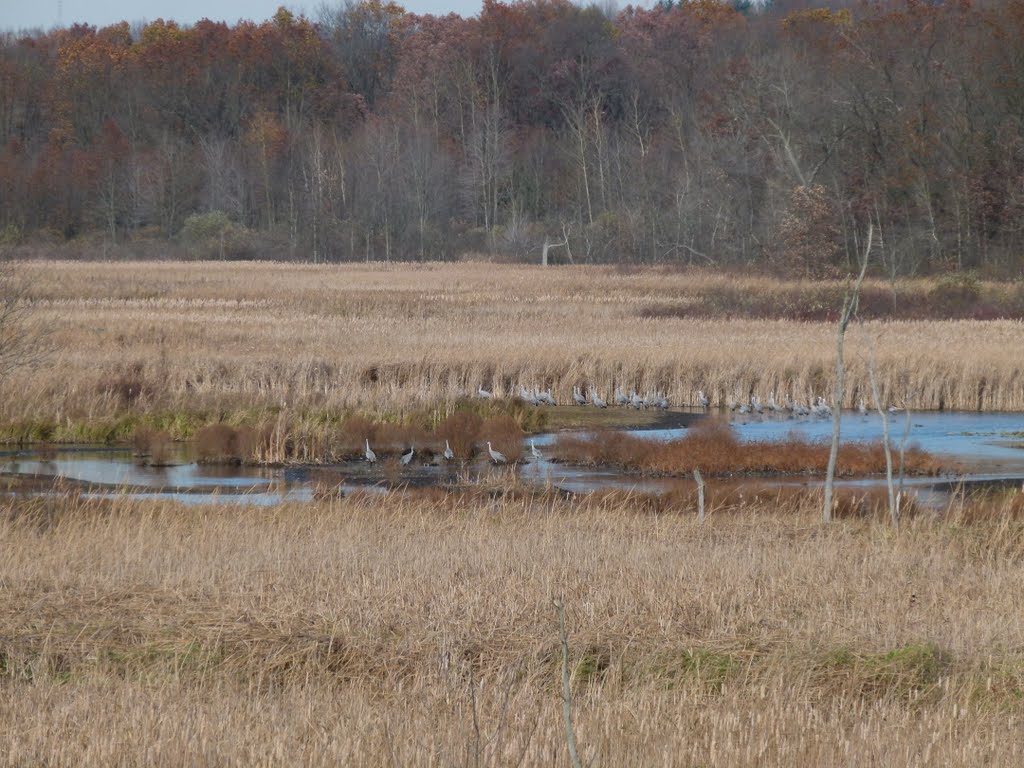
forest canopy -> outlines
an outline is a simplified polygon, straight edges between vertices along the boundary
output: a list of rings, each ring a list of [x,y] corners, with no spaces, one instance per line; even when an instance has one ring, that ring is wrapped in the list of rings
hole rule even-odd
[[[954,270],[1018,276],[1024,267],[1024,2],[872,2],[820,7],[782,1],[765,7],[700,0],[616,11],[557,0],[485,1],[479,17],[413,15],[397,4],[375,1],[326,6],[312,20],[282,9],[265,22],[85,26],[0,36],[0,242],[17,250],[48,243],[66,249],[151,243],[192,258],[286,258],[319,261],[378,259],[452,259],[468,254],[537,261],[545,241],[562,244],[553,258],[593,263],[702,264],[814,277],[845,269],[856,258],[869,223],[877,240],[876,268],[892,276]]]

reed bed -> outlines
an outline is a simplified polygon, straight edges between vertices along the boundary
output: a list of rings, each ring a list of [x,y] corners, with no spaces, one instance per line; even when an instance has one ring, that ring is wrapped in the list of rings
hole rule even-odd
[[[841,283],[787,283],[769,279],[661,269],[626,270],[592,267],[542,268],[475,264],[313,266],[258,263],[120,263],[28,262],[19,267],[29,282],[36,320],[48,329],[53,352],[44,368],[20,372],[6,383],[8,395],[0,401],[0,426],[9,439],[61,439],[127,438],[142,415],[179,438],[217,421],[256,422],[287,413],[292,420],[325,421],[356,413],[402,421],[414,414],[434,413],[433,427],[482,387],[507,400],[521,386],[551,388],[561,403],[570,403],[573,386],[594,387],[607,399],[615,387],[664,393],[675,407],[695,403],[702,389],[716,406],[770,393],[803,401],[832,393],[835,327],[826,320],[799,320],[800,313],[785,310],[796,297],[841,291]],[[1024,359],[1010,351],[1024,348],[1024,323],[1018,320],[871,320],[857,325],[847,336],[848,407],[868,396],[868,342],[874,345],[883,400],[917,409],[1024,410]],[[1010,308],[1019,286],[982,283],[979,291]],[[939,284],[923,280],[896,286],[909,296],[931,296]],[[778,299],[780,309],[767,313],[744,304],[741,298]],[[887,282],[867,285],[875,293],[893,290]]]
[[[562,434],[555,442],[555,454],[560,461],[587,466],[613,466],[652,475],[690,474],[696,469],[710,476],[742,474],[823,474],[827,467],[831,444],[791,436],[783,441],[761,442],[742,442],[728,424],[707,420],[678,439],[666,441],[653,440],[613,431],[584,434]],[[837,458],[836,473],[838,477],[860,476],[885,472],[886,462],[883,445],[879,443],[849,443],[841,445]],[[909,474],[936,475],[953,469],[915,446],[905,450],[904,468]]]
[[[431,493],[374,498],[366,495],[264,509],[229,506],[200,508],[127,500],[104,502],[73,497],[4,500],[0,512],[0,580],[5,594],[0,617],[0,761],[17,765],[217,764],[568,766],[560,699],[558,623],[551,599],[566,600],[576,727],[583,759],[604,765],[830,765],[1013,766],[1024,759],[1017,733],[1024,711],[1024,622],[1018,599],[1024,586],[1024,522],[1012,496],[969,503],[942,515],[908,517],[899,535],[872,519],[846,519],[824,529],[816,522],[820,497],[752,502],[698,526],[690,509],[651,509],[644,499],[623,494],[572,500],[542,493],[503,498]]]

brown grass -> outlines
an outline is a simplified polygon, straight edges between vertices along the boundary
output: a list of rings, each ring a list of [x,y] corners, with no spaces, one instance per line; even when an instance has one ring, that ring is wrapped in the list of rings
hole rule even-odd
[[[574,501],[543,494],[489,499],[431,495],[376,498],[368,495],[268,509],[54,499],[4,500],[0,509],[0,577],[4,598],[0,618],[0,762],[17,765],[225,764],[567,766],[558,677],[558,634],[552,597],[566,598],[577,731],[584,759],[602,765],[830,765],[1015,766],[1024,759],[1017,731],[1024,712],[1024,621],[1018,604],[1024,585],[1024,520],[993,499],[985,515],[917,516],[898,535],[870,519],[817,525],[818,500],[750,504],[698,527],[692,515],[653,510],[629,496]]]
[[[292,423],[306,421],[311,433],[355,412],[409,424],[411,414],[437,414],[419,427],[433,429],[482,385],[505,399],[520,386],[551,388],[562,403],[570,403],[572,385],[596,386],[604,397],[616,387],[665,393],[675,406],[696,402],[696,391],[703,388],[715,405],[774,393],[806,401],[831,392],[835,331],[830,323],[794,320],[790,313],[761,319],[719,314],[644,316],[644,306],[699,306],[705,297],[735,290],[744,296],[788,298],[842,286],[654,269],[623,271],[593,267],[541,268],[476,264],[312,266],[263,263],[30,263],[23,264],[37,317],[49,329],[56,352],[44,369],[19,372],[0,401],[0,429],[11,435],[42,432],[60,440],[83,438],[85,425],[107,422],[143,415],[166,416],[170,425],[153,424],[178,438],[219,420],[254,426],[283,412]],[[1024,410],[1024,362],[1006,351],[1024,348],[1024,324],[1008,320],[878,320],[848,334],[849,406],[868,393],[865,333],[875,338],[882,398],[918,409]],[[934,280],[899,284],[914,295],[929,295],[940,287]],[[983,282],[983,296],[1018,288]],[[888,291],[888,283],[868,283],[873,291]]]
[[[610,466],[657,475],[690,474],[696,469],[709,476],[721,476],[739,474],[822,474],[826,471],[830,447],[828,443],[809,441],[793,435],[779,442],[742,442],[730,426],[719,421],[708,419],[691,428],[683,437],[669,441],[657,441],[618,432],[598,432],[581,435],[565,434],[557,437],[554,454],[562,462],[588,466]],[[886,467],[883,445],[879,443],[842,443],[837,457],[836,476],[859,476],[884,472]],[[948,463],[944,464],[924,451],[910,446],[905,453],[905,470],[911,474],[936,475],[951,469]]]

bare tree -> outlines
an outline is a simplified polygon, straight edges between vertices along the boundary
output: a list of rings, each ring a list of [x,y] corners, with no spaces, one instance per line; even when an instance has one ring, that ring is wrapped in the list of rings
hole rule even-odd
[[[3,260],[0,264],[0,383],[6,380],[15,370],[37,366],[45,360],[49,350],[46,330],[35,315],[27,281],[12,262]]]
[[[824,489],[823,522],[830,523],[832,519],[833,493],[833,485],[840,438],[840,424],[845,392],[844,343],[846,331],[851,318],[857,313],[860,289],[868,266],[873,237],[873,224],[869,224],[867,239],[859,275],[854,284],[847,289],[837,331],[836,364],[836,379],[834,393],[832,433],[832,439]]]

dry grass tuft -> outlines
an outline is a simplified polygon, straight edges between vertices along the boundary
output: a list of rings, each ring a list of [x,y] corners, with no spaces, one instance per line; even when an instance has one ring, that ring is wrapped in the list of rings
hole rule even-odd
[[[555,449],[558,460],[588,466],[614,466],[629,470],[662,475],[687,474],[698,468],[709,477],[739,474],[821,474],[827,467],[829,448],[828,443],[808,441],[794,435],[781,442],[742,442],[729,425],[710,419],[699,423],[681,438],[666,442],[650,440],[619,432],[600,432],[584,435],[562,435],[557,439]],[[881,443],[870,444],[848,443],[840,446],[837,464],[837,476],[860,476],[885,472],[885,456]],[[910,448],[906,452],[906,470],[913,474],[938,474],[950,468],[919,449]]]

